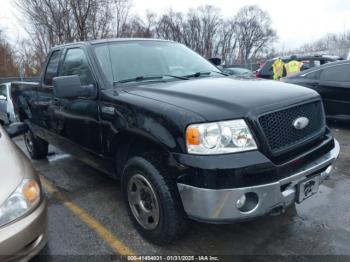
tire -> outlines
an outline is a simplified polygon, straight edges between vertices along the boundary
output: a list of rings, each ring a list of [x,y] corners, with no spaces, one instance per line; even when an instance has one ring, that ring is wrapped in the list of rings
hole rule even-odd
[[[35,160],[38,160],[46,158],[48,154],[48,143],[40,138],[36,136],[29,130],[24,136],[25,144],[28,152],[31,158]]]
[[[152,243],[159,245],[164,245],[169,244],[178,239],[185,233],[188,225],[188,220],[183,209],[181,201],[176,187],[176,183],[167,177],[168,174],[158,161],[152,160],[153,156],[147,155],[144,157],[132,157],[126,164],[123,172],[122,185],[124,200],[126,206],[130,217],[137,230],[143,238]],[[145,216],[140,215],[146,210],[147,212]],[[138,194],[138,190],[144,193]],[[148,219],[141,219],[146,217]],[[135,197],[139,195],[139,198]]]

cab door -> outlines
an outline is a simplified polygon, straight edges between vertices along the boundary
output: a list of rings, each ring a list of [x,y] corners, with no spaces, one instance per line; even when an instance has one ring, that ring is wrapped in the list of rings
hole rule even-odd
[[[58,121],[55,130],[56,134],[64,138],[86,150],[98,154],[101,152],[101,139],[97,97],[95,98],[78,97],[76,98],[55,98],[55,102],[57,106],[55,110],[55,117]],[[84,48],[79,46],[66,49],[62,64],[59,72],[59,76],[63,76],[78,75],[82,86],[94,85],[97,89],[97,83],[94,78],[88,56]]]
[[[0,121],[2,121],[4,123],[8,123],[7,110],[7,88],[6,84],[1,84],[0,87]]]
[[[57,76],[60,62],[62,54],[62,50],[55,50],[50,53],[48,59],[44,73],[42,78],[41,83],[36,90],[36,95],[35,102],[32,109],[33,111],[31,121],[45,130],[54,131],[57,121],[54,115],[54,111],[58,109],[55,103],[53,93],[53,78]]]

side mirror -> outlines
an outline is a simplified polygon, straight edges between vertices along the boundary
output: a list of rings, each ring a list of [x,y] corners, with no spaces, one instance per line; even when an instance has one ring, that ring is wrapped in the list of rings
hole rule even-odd
[[[7,99],[4,95],[0,95],[0,100],[7,100]]]
[[[10,138],[12,138],[25,134],[28,130],[28,125],[23,122],[18,122],[16,123],[11,124],[7,127],[5,127],[5,129]]]
[[[53,92],[55,97],[60,98],[67,98],[88,97],[95,97],[96,95],[96,88],[94,85],[82,86],[78,75],[72,75],[70,76],[66,76],[54,77],[53,80]]]
[[[216,66],[220,66],[221,64],[221,59],[219,58],[209,58],[208,61],[212,63],[212,64]]]

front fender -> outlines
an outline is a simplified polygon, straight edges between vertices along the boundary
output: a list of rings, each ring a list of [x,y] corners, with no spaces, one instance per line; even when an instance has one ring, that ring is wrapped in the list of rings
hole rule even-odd
[[[107,108],[104,104],[101,108],[102,137],[104,152],[109,155],[113,155],[119,144],[123,143],[131,137],[140,137],[158,145],[168,152],[175,153],[186,153],[185,135],[184,133],[187,126],[192,119],[189,115],[169,105],[159,109],[159,108],[152,110],[151,104],[147,109],[119,104],[117,105],[109,105]],[[197,118],[192,121],[198,121],[198,118]]]
[[[125,144],[129,144],[137,140],[148,142],[157,146],[168,152],[172,152],[180,150],[181,145],[174,135],[170,130],[163,126],[158,122],[151,118],[145,118],[142,122],[142,124],[139,123],[137,126],[131,126],[124,124],[120,125],[120,121],[114,121],[103,125],[103,129],[102,138],[105,150],[104,150],[107,155],[113,156],[120,146]]]

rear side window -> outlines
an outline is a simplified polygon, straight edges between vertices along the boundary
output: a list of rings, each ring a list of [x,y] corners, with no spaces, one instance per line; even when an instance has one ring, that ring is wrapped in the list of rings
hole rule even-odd
[[[47,66],[44,78],[44,84],[47,85],[52,86],[52,79],[57,76],[58,67],[60,58],[61,52],[60,50],[56,51],[55,51],[52,53]]]
[[[7,90],[6,85],[0,85],[0,96],[8,97],[7,96]]]
[[[87,85],[92,84],[94,83],[92,75],[89,67],[87,58],[83,50],[79,48],[74,48],[68,50],[65,57],[60,74],[60,76],[79,75],[80,79],[82,85]]]
[[[346,82],[350,82],[350,64],[342,64],[344,65],[339,65],[330,67],[323,70],[320,77],[321,80],[326,81]]]

